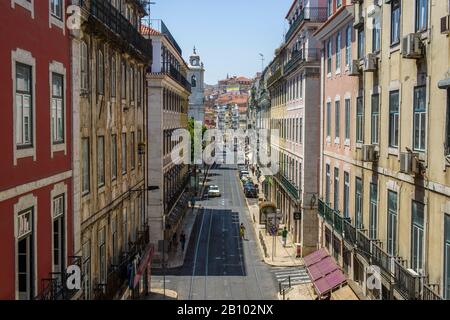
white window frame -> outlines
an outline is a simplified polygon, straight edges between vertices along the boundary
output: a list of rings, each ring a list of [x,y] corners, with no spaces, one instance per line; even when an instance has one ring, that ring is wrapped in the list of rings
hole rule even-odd
[[[64,233],[65,234],[64,241],[64,260],[67,266],[68,258],[68,242],[67,217],[67,213],[68,197],[67,186],[64,182],[60,182],[62,183],[55,184],[51,192],[51,202],[50,206],[51,206],[50,218],[52,229],[52,236],[54,231],[53,228],[53,221],[62,215],[55,216],[54,207],[54,200],[62,196],[64,200],[63,202],[64,206],[64,212],[62,213],[64,220],[63,219]],[[59,271],[54,268],[53,252],[54,248],[53,241],[52,237],[52,272],[61,272],[62,270]]]
[[[14,9],[16,4],[20,6],[29,11],[30,11],[32,19],[34,19],[35,16],[34,5],[35,0],[30,0],[30,2],[29,2],[26,0],[11,0],[11,8],[13,8]]]
[[[56,17],[52,12],[52,6],[51,8],[52,2],[53,0],[49,0],[49,28],[52,28],[53,25],[61,29],[62,29],[63,34],[65,35],[66,31],[65,30],[65,19],[66,21],[65,14],[65,7],[66,9],[65,2],[67,0],[60,0],[61,2],[61,18]]]
[[[52,123],[52,98],[53,94],[52,90],[53,78],[53,74],[57,74],[63,76],[63,94],[62,98],[63,100],[62,104],[63,122],[63,142],[54,141],[53,133],[50,125],[50,136],[51,154],[51,158],[53,158],[55,152],[59,152],[64,151],[64,155],[67,155],[67,125],[66,121],[67,117],[67,107],[66,109],[67,101],[66,93],[67,89],[67,74],[66,69],[62,63],[56,61],[52,61],[49,65],[49,85],[50,103],[49,108],[50,112],[50,123]]]
[[[33,161],[36,161],[36,88],[36,61],[30,52],[29,52],[19,48],[11,52],[12,76],[12,96],[14,97],[12,105],[13,109],[13,133],[12,137],[13,141],[13,163],[15,167],[17,164],[17,160],[23,158],[33,157]],[[16,139],[17,108],[15,96],[16,96],[16,63],[24,64],[31,67],[31,93],[32,99],[31,103],[32,117],[32,139],[31,146],[26,148],[20,149],[17,144]]]

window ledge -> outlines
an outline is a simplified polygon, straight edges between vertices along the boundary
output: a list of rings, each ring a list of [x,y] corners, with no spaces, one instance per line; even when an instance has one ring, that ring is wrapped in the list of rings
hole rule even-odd
[[[336,68],[335,75],[340,75],[341,74],[341,70],[339,67],[337,70]]]
[[[399,149],[395,147],[389,147],[388,150],[388,155],[399,156]]]
[[[31,157],[33,157],[33,160],[36,161],[36,150],[34,146],[32,147],[28,147],[20,148],[20,146],[18,146],[15,152],[15,158],[17,159],[21,159]]]
[[[331,137],[329,136],[326,137],[326,142],[329,143],[331,142]]]
[[[362,149],[363,143],[361,142],[357,142],[356,145],[357,150],[358,149]]]
[[[52,28],[52,24],[53,25],[61,29],[64,35],[65,35],[65,31],[64,24],[65,26],[64,17],[62,19],[64,20],[61,20],[58,18],[54,16],[50,13],[49,16],[49,27]],[[63,4],[63,8],[65,7]]]
[[[350,139],[345,139],[344,144],[345,146],[350,147]]]
[[[396,43],[396,44],[391,45],[390,50],[390,55],[391,55],[396,52],[400,51],[401,47],[400,48],[400,43]]]
[[[57,152],[61,152],[64,151],[65,156],[67,153],[66,143],[64,142],[53,142],[51,146],[51,157],[53,157],[53,153]]]
[[[334,140],[334,144],[337,145],[341,144],[340,143],[340,138],[338,137],[337,136]]]

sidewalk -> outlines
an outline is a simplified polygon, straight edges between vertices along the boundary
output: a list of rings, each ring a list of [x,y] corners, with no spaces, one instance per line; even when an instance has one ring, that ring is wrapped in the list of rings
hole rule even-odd
[[[307,283],[307,284],[296,285],[291,288],[286,290],[284,295],[279,293],[278,294],[278,299],[281,300],[315,300],[317,299],[317,295],[315,293],[311,283]]]
[[[281,236],[274,237],[266,233],[265,226],[259,224],[259,203],[250,201],[246,197],[246,201],[249,211],[255,232],[259,240],[258,244],[264,258],[264,262],[272,266],[285,267],[303,266],[303,258],[296,258],[296,247],[288,235],[286,247],[283,246]],[[259,185],[257,178],[251,174],[254,183]],[[260,190],[259,198],[264,198],[264,196]],[[272,256],[273,248],[275,248],[275,252],[273,254],[273,259]]]
[[[164,290],[159,288],[152,288],[151,291],[148,296],[144,297],[143,300],[177,300],[178,298],[178,293],[175,291],[167,289],[165,291],[165,296],[164,294]]]

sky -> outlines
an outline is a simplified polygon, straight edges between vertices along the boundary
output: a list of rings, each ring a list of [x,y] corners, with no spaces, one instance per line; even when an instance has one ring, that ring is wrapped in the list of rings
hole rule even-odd
[[[265,67],[273,58],[275,49],[282,43],[283,35],[287,30],[287,24],[285,16],[293,0],[151,0],[157,3],[151,6],[151,19],[162,19],[182,49],[184,58],[187,62],[195,44],[197,51],[205,65],[205,83],[214,85],[218,80],[226,78],[227,74],[252,78],[257,72],[261,71],[261,58],[259,54],[263,54],[265,59],[264,63]]]

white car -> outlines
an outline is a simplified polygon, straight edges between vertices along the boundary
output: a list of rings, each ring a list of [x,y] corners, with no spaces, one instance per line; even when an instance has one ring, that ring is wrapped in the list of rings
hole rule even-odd
[[[220,188],[216,185],[211,185],[208,190],[208,196],[211,197],[220,197],[221,195],[219,189]]]

